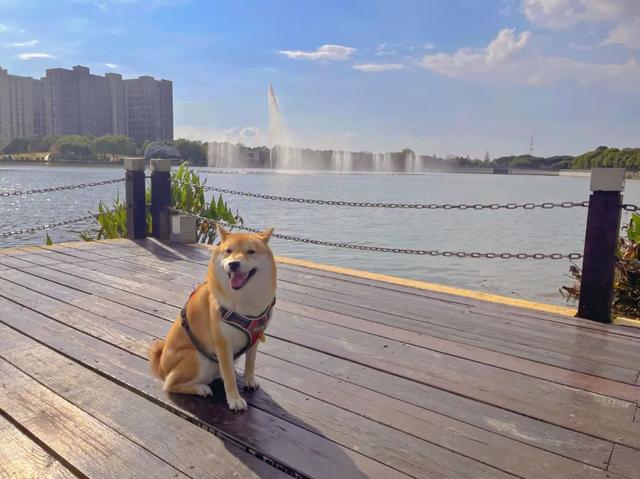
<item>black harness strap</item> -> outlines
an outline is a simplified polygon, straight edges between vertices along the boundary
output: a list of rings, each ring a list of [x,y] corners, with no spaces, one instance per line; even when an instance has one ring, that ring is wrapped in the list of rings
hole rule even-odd
[[[219,308],[220,317],[226,323],[242,331],[247,337],[247,345],[234,355],[234,360],[241,356],[261,338],[271,318],[276,299],[274,298],[272,302],[269,306],[263,313],[256,317],[247,317],[231,311],[221,306]],[[205,357],[213,362],[218,363],[218,359],[214,353],[209,353],[195,336],[189,325],[187,317],[187,306],[190,299],[197,290],[197,287],[191,294],[185,305],[181,311],[181,324],[184,330],[198,351]]]

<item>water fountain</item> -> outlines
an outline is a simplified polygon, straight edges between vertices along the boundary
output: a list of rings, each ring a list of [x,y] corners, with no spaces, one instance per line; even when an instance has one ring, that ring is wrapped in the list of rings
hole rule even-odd
[[[290,132],[287,128],[273,85],[268,87],[269,134],[269,150],[264,147],[253,148],[227,142],[209,142],[209,166],[220,168],[250,168],[254,167],[281,170],[330,171],[341,173],[357,171],[392,172],[411,172],[418,171],[419,161],[410,150],[394,153],[355,152],[332,150],[312,150],[295,146]]]

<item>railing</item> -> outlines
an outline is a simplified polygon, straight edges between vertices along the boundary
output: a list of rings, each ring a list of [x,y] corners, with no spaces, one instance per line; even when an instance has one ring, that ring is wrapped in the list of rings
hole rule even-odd
[[[198,189],[271,201],[342,207],[380,208],[422,210],[524,210],[566,208],[588,208],[584,253],[478,252],[395,248],[318,240],[290,234],[274,233],[273,237],[288,241],[356,250],[402,254],[482,259],[521,260],[583,260],[578,316],[603,322],[610,322],[617,248],[622,210],[639,211],[639,206],[622,203],[622,192],[624,188],[624,169],[593,169],[589,201],[552,203],[462,204],[379,203],[276,196],[201,185],[188,184]],[[171,164],[169,160],[151,159],[151,205],[146,204],[145,175],[145,163],[143,159],[125,159],[125,177],[89,183],[0,193],[0,198],[71,190],[125,182],[128,238],[135,240],[147,237],[146,210],[149,205],[152,218],[152,236],[164,241],[195,242],[197,223],[216,223],[209,218],[171,208]],[[0,239],[94,219],[100,215],[92,214],[12,231],[0,232]],[[220,222],[226,227],[255,232],[259,230],[243,225],[231,225]]]

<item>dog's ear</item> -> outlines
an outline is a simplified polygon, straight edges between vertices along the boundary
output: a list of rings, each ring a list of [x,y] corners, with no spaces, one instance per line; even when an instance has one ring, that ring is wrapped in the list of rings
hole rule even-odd
[[[270,238],[271,238],[273,231],[273,227],[271,227],[257,234],[258,237],[266,244],[268,243]]]
[[[230,234],[230,233],[221,226],[220,223],[216,223],[216,229],[218,234],[221,239],[222,242],[224,242]]]

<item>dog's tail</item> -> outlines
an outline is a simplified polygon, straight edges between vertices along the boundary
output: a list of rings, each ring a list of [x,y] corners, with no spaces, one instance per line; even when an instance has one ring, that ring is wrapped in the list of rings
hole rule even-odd
[[[164,373],[161,366],[160,362],[165,342],[162,340],[158,340],[153,343],[150,347],[148,353],[148,357],[152,373],[162,379],[164,379]]]

